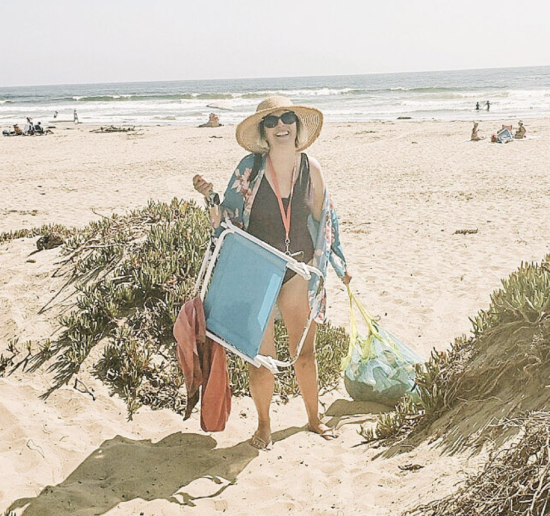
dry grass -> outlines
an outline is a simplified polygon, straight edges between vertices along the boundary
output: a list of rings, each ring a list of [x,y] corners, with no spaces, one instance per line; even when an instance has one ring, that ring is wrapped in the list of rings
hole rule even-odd
[[[521,434],[521,438],[510,447],[493,453],[481,472],[467,480],[464,486],[450,496],[419,507],[405,514],[412,516],[510,516],[520,514],[526,516],[541,516],[550,513],[550,412],[534,412],[525,417],[506,420],[500,425],[504,431],[510,427],[517,429]]]

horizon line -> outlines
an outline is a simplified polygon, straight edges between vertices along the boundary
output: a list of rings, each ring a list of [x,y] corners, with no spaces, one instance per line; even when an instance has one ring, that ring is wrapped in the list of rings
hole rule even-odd
[[[332,74],[310,75],[269,76],[261,77],[247,77],[186,79],[152,80],[124,81],[102,82],[86,82],[64,83],[36,84],[31,84],[11,86],[1,86],[0,90],[15,88],[38,87],[63,86],[113,85],[128,84],[162,83],[179,82],[235,81],[242,80],[288,79],[300,79],[330,77],[350,77],[378,75],[423,74],[445,72],[463,72],[485,70],[504,70],[524,68],[543,68],[550,67],[550,65],[528,65],[526,66],[517,66],[478,68],[449,69],[413,71],[391,72],[355,73],[347,74]]]

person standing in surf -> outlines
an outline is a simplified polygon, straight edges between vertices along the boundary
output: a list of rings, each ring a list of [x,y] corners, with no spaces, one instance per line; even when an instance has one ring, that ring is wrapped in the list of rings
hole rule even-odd
[[[260,103],[255,113],[244,120],[237,126],[236,137],[239,144],[250,153],[241,160],[229,182],[221,205],[211,183],[198,174],[193,179],[194,188],[204,196],[210,209],[211,222],[214,228],[219,228],[222,218],[226,217],[246,231],[276,248],[318,268],[326,276],[329,261],[341,279],[346,285],[351,279],[340,242],[337,216],[327,191],[320,164],[303,152],[319,137],[323,121],[323,114],[315,108],[295,105],[283,96],[272,96]],[[288,332],[290,355],[294,355],[311,309],[315,316],[294,369],[307,413],[309,430],[327,439],[334,439],[337,435],[321,421],[318,404],[318,377],[315,353],[316,323],[324,321],[326,302],[325,289],[318,289],[318,280],[306,282],[292,271],[287,271],[278,299],[278,307]],[[274,389],[274,377],[267,368],[249,366],[250,390],[258,415],[258,427],[249,443],[259,449],[270,449],[272,445],[270,407]],[[271,315],[260,349],[261,354],[275,357],[274,330],[275,309]]]

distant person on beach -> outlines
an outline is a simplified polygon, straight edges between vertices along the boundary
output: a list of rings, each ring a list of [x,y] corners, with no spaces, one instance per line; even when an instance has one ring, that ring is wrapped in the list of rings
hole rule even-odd
[[[521,139],[525,138],[526,134],[526,129],[524,126],[522,121],[520,120],[518,124],[519,126],[514,135],[514,139]]]
[[[75,108],[73,115],[73,120],[75,124],[78,124],[79,122],[78,113],[77,115],[77,111]]]
[[[24,135],[24,133],[23,131],[18,124],[14,124],[14,131],[15,135]]]
[[[210,113],[208,122],[205,123],[198,126],[199,127],[219,127],[224,125],[220,123],[219,118],[216,114],[212,113]]]
[[[53,118],[56,119],[58,114],[58,111],[54,111]]]
[[[471,141],[479,141],[483,139],[485,138],[483,137],[478,135],[478,122],[474,122],[474,124],[471,135]]]
[[[41,125],[41,124],[40,120],[37,124],[34,125],[34,130],[35,134],[40,134],[40,135],[44,134],[44,130]]]
[[[24,133],[28,135],[33,135],[34,133],[34,125],[32,120],[29,116],[25,119],[27,120],[27,124],[25,124],[24,129]]]
[[[315,108],[295,105],[286,97],[274,96],[261,102],[254,113],[241,122],[236,129],[237,142],[250,153],[241,160],[230,180],[221,206],[212,184],[200,175],[193,177],[194,188],[204,196],[210,209],[210,218],[214,228],[218,228],[223,217],[227,217],[250,234],[299,260],[317,267],[325,276],[329,260],[343,282],[347,285],[351,279],[340,243],[336,214],[326,190],[326,185],[319,163],[302,151],[309,147],[317,138],[321,130],[323,114]],[[334,439],[337,434],[320,420],[318,401],[318,378],[315,354],[316,323],[324,321],[325,292],[317,293],[317,285],[309,283],[288,269],[276,303],[288,331],[290,355],[294,357],[311,309],[315,319],[308,332],[301,352],[293,367],[306,408],[309,430],[327,439]],[[257,449],[270,449],[272,445],[270,407],[274,386],[274,375],[264,367],[249,366],[250,390],[258,414],[258,426],[250,442]],[[261,345],[260,354],[276,356],[274,341],[275,309],[271,315]]]
[[[489,111],[490,109],[490,105],[491,105],[489,100],[487,100],[485,106],[486,106],[486,110]]]
[[[478,102],[476,102],[476,107],[475,109],[479,111],[480,109],[480,103]]]

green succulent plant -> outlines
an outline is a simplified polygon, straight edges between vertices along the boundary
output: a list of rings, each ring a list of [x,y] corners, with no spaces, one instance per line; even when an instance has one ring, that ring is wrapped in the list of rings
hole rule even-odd
[[[454,405],[457,399],[483,399],[499,388],[500,382],[505,378],[521,387],[528,380],[537,381],[537,371],[542,371],[548,366],[550,358],[550,332],[548,323],[550,319],[550,254],[539,264],[521,264],[518,270],[502,281],[502,287],[491,295],[491,304],[487,310],[482,310],[472,320],[472,337],[458,337],[446,352],[433,350],[429,360],[424,364],[416,366],[416,381],[420,397],[415,403],[404,397],[391,413],[380,415],[374,428],[364,427],[359,432],[368,441],[401,437],[419,426],[435,419]]]
[[[55,373],[53,386],[44,394],[45,398],[76,375],[97,345],[104,344],[100,358],[93,365],[93,373],[126,401],[130,418],[143,404],[155,408],[167,408],[183,414],[186,404],[184,381],[175,356],[175,343],[172,333],[173,326],[182,305],[192,297],[195,283],[210,236],[210,227],[206,211],[192,202],[173,199],[169,204],[151,201],[145,208],[132,211],[125,215],[113,214],[78,230],[56,225],[0,234],[0,242],[15,238],[45,236],[54,233],[63,237],[62,253],[64,257],[63,265],[56,275],[65,275],[75,290],[74,303],[58,317],[60,329],[57,338],[41,342],[31,361],[31,371],[46,364]],[[346,336],[343,330],[327,324],[318,328],[317,349],[320,384],[325,389],[336,387],[340,377],[339,365],[346,346]],[[241,395],[248,394],[247,367],[241,360],[229,354],[230,383],[234,394]],[[299,392],[291,369],[277,376],[276,392],[284,401]],[[288,356],[287,335],[283,324],[276,325],[276,341],[282,359]],[[10,366],[10,359],[4,356],[0,360],[0,372]]]

